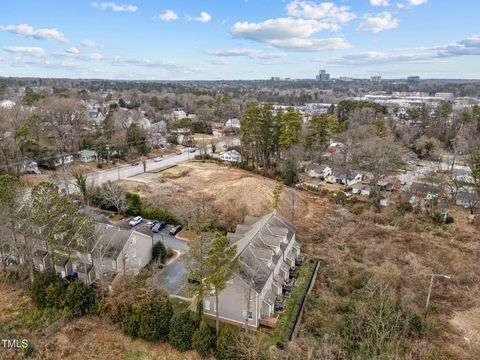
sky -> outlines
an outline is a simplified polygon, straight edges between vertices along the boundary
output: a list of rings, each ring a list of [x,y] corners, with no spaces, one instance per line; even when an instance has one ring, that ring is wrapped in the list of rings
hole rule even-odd
[[[329,1],[277,0],[122,0],[105,1],[63,0],[3,0],[0,9],[0,76],[90,78],[137,80],[204,80],[267,79],[271,77],[313,79],[320,69],[325,69],[334,77],[366,78],[377,75],[387,78],[402,78],[413,75],[429,78],[453,78],[480,79],[480,0],[333,0]]]

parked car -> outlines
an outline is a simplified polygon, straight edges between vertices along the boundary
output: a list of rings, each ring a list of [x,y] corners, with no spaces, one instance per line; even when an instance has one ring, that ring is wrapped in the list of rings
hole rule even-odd
[[[163,160],[163,157],[161,156],[157,156],[159,157],[154,158],[154,162],[159,162]]]
[[[190,148],[189,151],[191,153],[195,153],[197,150],[197,148],[193,147],[194,148]]]
[[[157,220],[151,220],[147,222],[147,226],[150,228],[153,228],[154,225],[160,221]]]
[[[181,225],[177,225],[175,226],[171,229],[169,233],[171,236],[175,236],[177,234],[182,230],[182,226]]]
[[[162,221],[157,221],[152,228],[152,232],[157,233],[159,232],[165,227],[166,223]]]
[[[132,228],[133,227],[138,225],[143,222],[143,218],[140,216],[138,216],[134,218],[129,222],[129,224]]]
[[[182,151],[178,151],[177,150],[176,155],[182,155]]]
[[[140,163],[137,161],[135,161],[131,163],[131,166],[138,166]]]

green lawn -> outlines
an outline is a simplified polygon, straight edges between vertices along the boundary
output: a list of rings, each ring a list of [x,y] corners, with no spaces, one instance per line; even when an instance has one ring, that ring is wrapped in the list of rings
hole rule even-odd
[[[284,342],[288,341],[287,335],[288,337],[289,328],[293,326],[294,316],[299,315],[297,314],[298,308],[295,312],[296,304],[300,305],[304,293],[309,285],[309,281],[315,269],[315,263],[312,263],[307,259],[304,264],[299,269],[299,275],[293,291],[289,298],[284,298],[285,309],[283,313],[280,314],[279,319],[279,325],[273,334],[259,333],[262,339],[262,342],[267,346],[275,345],[279,342]]]
[[[197,133],[199,134],[194,134],[193,137],[195,140],[207,139],[209,139],[213,138],[213,135],[207,134],[203,134]]]
[[[170,297],[170,300],[175,314],[183,311],[187,309],[190,305],[190,303],[184,300],[174,297]]]

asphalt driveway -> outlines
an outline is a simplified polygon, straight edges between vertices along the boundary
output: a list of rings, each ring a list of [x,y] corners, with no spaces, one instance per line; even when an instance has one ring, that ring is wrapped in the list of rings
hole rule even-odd
[[[170,294],[182,297],[187,297],[185,290],[185,288],[187,281],[187,271],[181,255],[179,257],[159,272],[154,274],[151,279],[153,284],[154,285],[164,289]],[[188,250],[188,245],[186,241],[177,238],[168,234],[169,227],[156,234],[153,237],[155,245],[158,241],[162,241],[164,245],[183,254]]]

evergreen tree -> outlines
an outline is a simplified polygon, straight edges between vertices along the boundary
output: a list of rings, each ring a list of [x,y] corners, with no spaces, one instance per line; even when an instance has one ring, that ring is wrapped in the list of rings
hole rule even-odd
[[[193,349],[197,351],[198,354],[202,357],[208,357],[211,351],[215,344],[215,337],[212,331],[212,329],[205,321],[201,321],[200,325],[194,333],[192,339],[192,345]]]
[[[197,323],[192,313],[189,310],[173,315],[170,326],[169,339],[169,343],[179,351],[186,351],[192,349],[192,335],[195,331]]]

